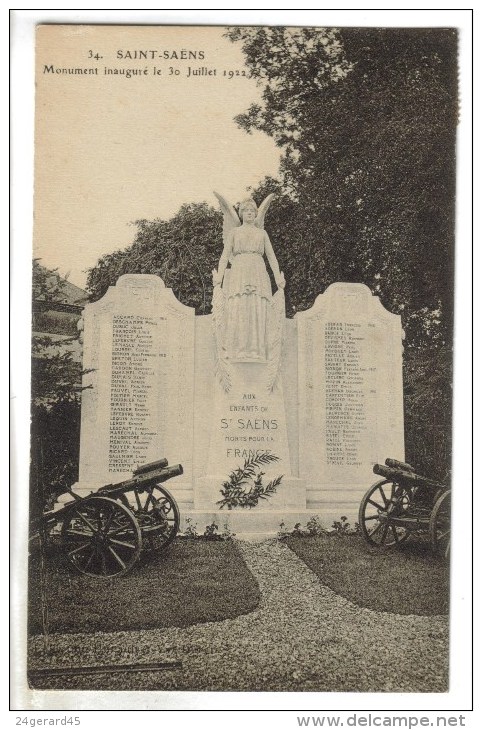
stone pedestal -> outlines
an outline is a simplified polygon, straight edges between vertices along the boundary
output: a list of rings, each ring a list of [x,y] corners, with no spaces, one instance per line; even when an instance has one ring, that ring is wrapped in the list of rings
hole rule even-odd
[[[219,383],[215,382],[210,417],[210,436],[205,473],[196,480],[195,495],[195,510],[212,510],[221,498],[220,488],[232,470],[243,466],[244,462],[261,454],[271,454],[277,456],[278,460],[259,468],[264,472],[263,480],[265,484],[277,476],[284,476],[275,494],[266,500],[261,500],[255,510],[304,509],[306,505],[304,484],[294,474],[290,456],[282,380],[278,379],[273,389],[269,389],[266,365],[262,363],[238,362],[231,365],[232,386],[227,393]]]

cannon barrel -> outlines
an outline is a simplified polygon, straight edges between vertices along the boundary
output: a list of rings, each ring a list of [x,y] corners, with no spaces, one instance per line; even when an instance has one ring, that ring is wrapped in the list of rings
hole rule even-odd
[[[436,489],[443,489],[444,485],[417,474],[412,471],[407,471],[401,468],[393,468],[387,465],[375,464],[372,471],[376,474],[384,477],[390,481],[412,486],[424,486]]]
[[[183,474],[183,468],[181,464],[176,465],[168,466],[162,469],[158,478],[158,482],[163,482],[176,476]]]
[[[415,471],[413,467],[410,464],[390,458],[385,459],[385,465],[392,468],[399,469],[404,471],[408,471],[414,473]]]
[[[104,494],[108,493],[112,497],[130,491],[135,488],[146,487],[164,482],[183,473],[183,468],[181,464],[176,465],[168,466],[162,468],[152,469],[146,472],[134,473],[133,477],[127,480],[114,484],[105,485],[98,490],[97,494]]]
[[[168,466],[168,459],[164,458],[157,461],[146,464],[138,467],[133,471],[133,475],[143,474],[152,470],[159,469],[163,469]]]

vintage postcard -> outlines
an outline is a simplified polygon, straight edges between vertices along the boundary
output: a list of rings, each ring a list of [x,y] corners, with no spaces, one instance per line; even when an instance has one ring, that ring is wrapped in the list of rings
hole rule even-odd
[[[56,693],[90,691],[109,710],[109,692],[156,692],[155,709],[178,707],[182,693],[366,693],[444,696],[451,688],[449,660],[456,136],[460,113],[458,75],[459,32],[456,27],[166,26],[40,24],[35,31],[35,203],[33,256],[31,440],[27,682],[38,709],[49,708]]]

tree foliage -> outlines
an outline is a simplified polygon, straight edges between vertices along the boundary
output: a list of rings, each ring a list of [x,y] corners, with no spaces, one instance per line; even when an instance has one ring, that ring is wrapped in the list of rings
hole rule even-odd
[[[39,259],[34,258],[32,262],[32,301],[38,300],[54,302],[61,300],[62,286],[60,278],[57,273],[57,270],[49,270],[42,266]]]
[[[133,243],[125,251],[119,251],[101,258],[95,267],[88,272],[87,287],[93,299],[97,299],[103,296],[109,286],[113,286],[120,275],[130,273],[146,273],[159,275],[168,287],[172,288],[178,299],[188,306],[193,306],[199,314],[207,314],[210,310],[212,294],[212,269],[217,267],[222,248],[222,215],[206,204],[184,204],[174,217],[166,221],[159,219],[152,221],[140,220],[135,223],[137,229]]]
[[[247,64],[262,90],[262,104],[254,104],[236,120],[248,133],[255,129],[270,135],[283,150],[279,182],[265,180],[255,193],[263,195],[275,188],[283,190],[285,198],[277,209],[275,240],[286,276],[291,312],[311,305],[318,294],[334,281],[366,283],[390,311],[400,314],[405,332],[405,372],[406,440],[409,459],[443,479],[450,466],[451,362],[453,303],[453,253],[455,181],[455,134],[457,119],[457,38],[454,29],[301,29],[239,27],[228,30],[228,38],[242,45]]]
[[[75,401],[79,399],[81,372],[81,365],[73,359],[72,353],[63,347],[59,347],[58,343],[48,335],[41,335],[33,334],[32,339],[32,358],[31,397],[33,405],[42,405],[48,409],[59,402],[70,401]],[[57,274],[56,270],[49,270],[39,264],[38,260],[34,258],[32,270],[32,306],[38,301],[55,303],[63,301],[63,287],[62,280]],[[61,341],[63,345],[71,343],[75,338],[63,338]]]
[[[457,112],[456,59],[456,34],[453,30],[345,29],[339,31],[304,28],[294,29],[276,28],[235,28],[227,32],[232,41],[241,43],[248,67],[262,89],[263,104],[254,105],[236,120],[245,131],[260,130],[272,137],[283,149],[280,184],[297,207],[297,215],[284,219],[283,248],[296,245],[297,265],[303,267],[302,279],[306,284],[302,308],[332,281],[364,282],[379,295],[387,308],[403,315],[409,346],[435,339],[450,342],[452,313],[453,269],[455,131]]]
[[[32,514],[36,514],[51,504],[56,495],[72,485],[78,479],[78,453],[80,434],[80,398],[82,369],[80,363],[76,362],[69,351],[59,348],[48,335],[33,335],[32,341],[31,408],[31,468],[30,473]],[[62,281],[55,271],[50,271],[42,266],[34,258],[32,274],[32,294],[33,302],[40,300],[55,303],[63,300]],[[72,340],[62,339],[63,345]]]

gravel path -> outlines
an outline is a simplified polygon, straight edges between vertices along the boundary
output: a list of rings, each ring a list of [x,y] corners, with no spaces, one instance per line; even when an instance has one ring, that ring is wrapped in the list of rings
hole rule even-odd
[[[271,541],[258,544],[237,542],[248,566],[259,583],[262,597],[258,608],[252,613],[216,623],[199,624],[190,627],[89,635],[52,635],[50,653],[46,655],[41,637],[33,637],[29,642],[31,668],[178,660],[182,662],[182,668],[157,672],[52,678],[44,678],[35,685],[39,688],[64,689],[102,689],[276,691],[444,692],[448,690],[448,617],[404,616],[377,612],[356,606],[321,584],[312,571],[283,543]]]

